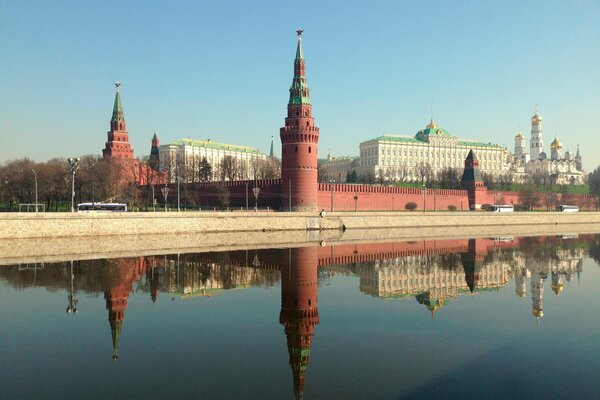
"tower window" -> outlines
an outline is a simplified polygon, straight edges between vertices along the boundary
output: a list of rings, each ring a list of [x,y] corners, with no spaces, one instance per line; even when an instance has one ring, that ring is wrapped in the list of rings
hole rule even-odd
[[[298,151],[298,146],[295,146],[295,153],[299,152]]]
[[[312,153],[311,147],[309,145],[308,152],[308,153]]]

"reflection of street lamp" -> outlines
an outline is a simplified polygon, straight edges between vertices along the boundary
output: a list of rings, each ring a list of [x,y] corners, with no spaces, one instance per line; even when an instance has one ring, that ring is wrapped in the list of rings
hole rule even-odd
[[[161,189],[162,195],[163,193],[165,208],[165,212],[167,212],[168,208],[167,201],[169,192],[169,188],[165,182],[165,186]]]
[[[331,199],[331,212],[335,211],[334,210],[334,198],[333,185],[335,182],[335,180],[330,179],[329,181],[330,185]]]
[[[71,212],[74,212],[75,189],[74,184],[75,174],[78,168],[79,160],[79,158],[69,158],[68,161],[70,168],[70,169],[72,176],[72,191],[71,195],[72,199],[71,204]]]
[[[76,306],[79,300],[74,297],[74,279],[73,266],[73,262],[71,259],[70,266],[70,293],[68,297],[68,301],[69,303],[67,308],[66,311],[67,314],[74,313],[72,314],[76,314],[78,313],[78,309]]]
[[[37,178],[37,174],[35,170],[33,168],[32,171],[34,173],[35,185],[35,211],[37,214],[38,210],[38,189]]]

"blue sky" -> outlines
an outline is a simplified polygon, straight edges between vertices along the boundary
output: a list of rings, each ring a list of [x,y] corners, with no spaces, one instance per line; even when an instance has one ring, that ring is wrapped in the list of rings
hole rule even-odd
[[[544,119],[544,138],[547,149],[555,134],[573,152],[579,143],[588,172],[600,164],[600,147],[596,138],[600,117],[600,1],[371,1],[238,1],[122,1],[5,1],[0,10],[0,110],[0,161],[27,156],[39,162],[53,157],[100,153],[106,139],[114,95],[114,81],[121,80],[123,103],[131,142],[137,156],[149,154],[151,137],[155,130],[163,144],[184,136],[252,146],[268,151],[271,135],[278,141],[279,128],[283,125],[292,76],[297,27],[304,28],[304,48],[316,126],[321,128],[320,155],[357,155],[359,142],[387,133],[412,135],[427,124],[432,110],[438,124],[456,136],[507,145],[512,152],[514,135],[521,129],[529,137],[530,119],[537,104]]]

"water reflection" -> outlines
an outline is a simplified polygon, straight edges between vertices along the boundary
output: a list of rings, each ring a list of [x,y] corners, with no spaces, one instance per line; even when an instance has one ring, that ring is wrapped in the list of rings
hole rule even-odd
[[[119,360],[119,339],[124,332],[125,317],[130,294],[134,291],[147,293],[149,301],[156,302],[162,294],[170,301],[226,294],[227,290],[254,287],[281,287],[281,305],[278,322],[284,327],[295,396],[302,399],[315,329],[319,323],[318,288],[320,283],[327,282],[337,275],[353,275],[359,278],[358,288],[362,293],[382,299],[414,299],[433,315],[462,295],[473,296],[483,292],[498,291],[514,279],[515,295],[522,298],[527,296],[527,282],[529,278],[532,314],[538,324],[544,315],[544,287],[547,279],[556,297],[565,291],[565,283],[582,274],[582,260],[588,255],[599,261],[600,240],[597,234],[559,237],[499,238],[406,242],[341,244],[329,246],[310,246],[297,248],[170,255],[68,262],[54,264],[0,267],[0,279],[17,288],[34,286],[67,292],[67,313],[78,313],[78,292],[104,294],[113,347],[112,360]]]

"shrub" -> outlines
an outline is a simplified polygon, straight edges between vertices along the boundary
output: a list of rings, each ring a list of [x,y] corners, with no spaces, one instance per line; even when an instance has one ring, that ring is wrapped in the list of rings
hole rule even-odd
[[[447,207],[449,211],[456,211],[457,209],[458,208],[454,205],[448,205],[448,207]]]
[[[409,202],[405,204],[405,209],[411,211],[415,210],[417,208],[417,204],[414,202]]]

